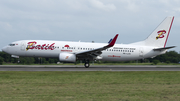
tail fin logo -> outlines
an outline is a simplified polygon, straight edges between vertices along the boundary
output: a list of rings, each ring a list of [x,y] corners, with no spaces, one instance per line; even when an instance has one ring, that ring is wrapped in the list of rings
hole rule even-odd
[[[158,37],[157,35],[156,40],[160,38],[164,38],[164,34],[166,34],[166,31],[165,30],[161,30],[156,33],[158,33]]]

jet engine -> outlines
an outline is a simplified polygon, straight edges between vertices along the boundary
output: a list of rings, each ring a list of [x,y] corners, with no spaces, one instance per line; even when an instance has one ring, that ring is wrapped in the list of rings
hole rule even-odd
[[[76,55],[75,54],[65,53],[60,53],[59,56],[59,61],[64,62],[76,62]]]

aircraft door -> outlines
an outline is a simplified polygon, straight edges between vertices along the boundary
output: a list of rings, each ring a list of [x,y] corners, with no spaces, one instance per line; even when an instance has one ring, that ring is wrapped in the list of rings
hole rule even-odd
[[[25,46],[25,42],[21,42],[21,51],[25,51],[26,47]]]
[[[143,47],[140,47],[139,50],[139,57],[143,57],[144,53]]]
[[[80,47],[75,47],[75,52],[78,52],[80,49]]]

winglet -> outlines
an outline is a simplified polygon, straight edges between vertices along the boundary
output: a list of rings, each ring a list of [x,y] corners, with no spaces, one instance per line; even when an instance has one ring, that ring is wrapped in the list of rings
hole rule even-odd
[[[118,34],[116,34],[116,35],[109,44],[108,46],[107,44],[107,47],[111,47],[114,46],[115,43],[118,36]]]
[[[109,43],[113,40],[111,38],[108,43]]]
[[[108,48],[113,47],[115,43],[118,36],[118,34],[116,34],[116,35],[109,44],[103,47],[98,48],[91,50],[85,51],[81,51],[74,54],[79,55],[85,54],[87,57],[87,55],[92,56],[97,56],[103,53],[100,51],[106,50]]]

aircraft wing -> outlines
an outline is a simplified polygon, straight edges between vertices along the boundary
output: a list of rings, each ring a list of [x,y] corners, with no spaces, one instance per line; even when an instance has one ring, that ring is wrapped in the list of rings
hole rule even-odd
[[[118,34],[116,34],[116,35],[108,45],[98,48],[91,50],[80,52],[75,53],[77,57],[78,56],[88,56],[95,57],[101,54],[103,52],[100,52],[114,46],[115,43],[118,36]]]

